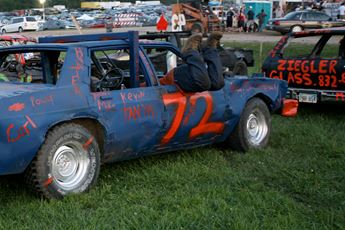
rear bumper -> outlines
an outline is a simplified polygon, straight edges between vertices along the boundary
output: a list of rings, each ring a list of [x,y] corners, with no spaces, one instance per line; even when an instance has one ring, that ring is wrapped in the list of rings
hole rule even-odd
[[[305,94],[314,95],[318,98],[317,99],[316,103],[345,103],[345,91],[335,91],[323,90],[307,89],[303,89],[289,88],[287,94],[286,98],[298,100],[298,101],[303,103],[307,103],[309,102],[304,102],[302,96],[301,98],[301,94]]]

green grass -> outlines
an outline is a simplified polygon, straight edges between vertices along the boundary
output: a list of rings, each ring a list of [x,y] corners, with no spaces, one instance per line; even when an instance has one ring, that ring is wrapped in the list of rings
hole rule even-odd
[[[0,229],[166,229],[345,229],[345,112],[344,107],[335,107],[303,106],[297,118],[285,118],[275,115],[273,119],[271,140],[267,149],[242,154],[217,147],[208,147],[147,157],[135,160],[102,166],[97,186],[88,193],[70,196],[63,200],[48,201],[39,199],[24,186],[21,177],[17,176],[0,177]]]

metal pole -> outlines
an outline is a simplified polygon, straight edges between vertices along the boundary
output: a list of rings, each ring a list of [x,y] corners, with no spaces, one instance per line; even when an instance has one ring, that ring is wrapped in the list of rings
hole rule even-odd
[[[43,21],[45,21],[45,1],[43,1]]]

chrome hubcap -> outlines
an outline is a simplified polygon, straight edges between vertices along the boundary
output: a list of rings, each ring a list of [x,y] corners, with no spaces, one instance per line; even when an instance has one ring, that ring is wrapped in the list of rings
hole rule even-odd
[[[72,190],[80,186],[86,178],[90,164],[90,159],[87,157],[88,155],[80,143],[73,141],[66,143],[58,148],[54,154],[52,162],[52,176],[55,182],[62,188],[67,191]]]
[[[261,145],[259,144],[263,141],[267,134],[268,130],[268,128],[264,115],[261,113],[256,112],[249,115],[249,117],[247,121],[247,125],[246,125],[248,137],[249,142],[250,142],[254,145]]]
[[[298,26],[292,28],[292,32],[301,32],[302,30],[302,28]]]

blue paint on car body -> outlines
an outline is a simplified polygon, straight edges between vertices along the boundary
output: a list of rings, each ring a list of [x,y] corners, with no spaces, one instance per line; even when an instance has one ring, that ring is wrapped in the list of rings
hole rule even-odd
[[[83,119],[95,121],[103,128],[102,158],[104,162],[119,161],[155,153],[166,152],[195,147],[224,141],[234,129],[238,123],[243,110],[248,100],[254,97],[259,97],[266,103],[272,113],[281,109],[283,100],[287,91],[287,82],[279,80],[260,77],[226,77],[224,86],[221,90],[198,93],[183,93],[174,85],[160,85],[148,55],[143,50],[144,46],[168,47],[176,53],[180,51],[169,43],[161,42],[140,43],[136,32],[129,32],[118,35],[105,34],[97,35],[85,35],[78,37],[69,36],[54,38],[41,39],[39,43],[34,45],[0,48],[0,54],[23,49],[28,51],[41,50],[66,50],[66,55],[58,81],[54,84],[12,83],[0,83],[0,175],[22,173],[34,158],[40,147],[44,143],[47,133],[56,125]],[[130,76],[135,88],[98,92],[90,92],[91,63],[90,50],[107,47],[113,47],[122,46],[137,47],[136,53],[132,51]],[[139,65],[143,70],[148,87],[138,87],[137,77]],[[208,123],[214,124],[217,128],[207,131]],[[67,43],[76,39],[82,39],[77,43]],[[177,118],[177,113],[182,111],[181,119]],[[61,44],[43,42],[66,42]]]

